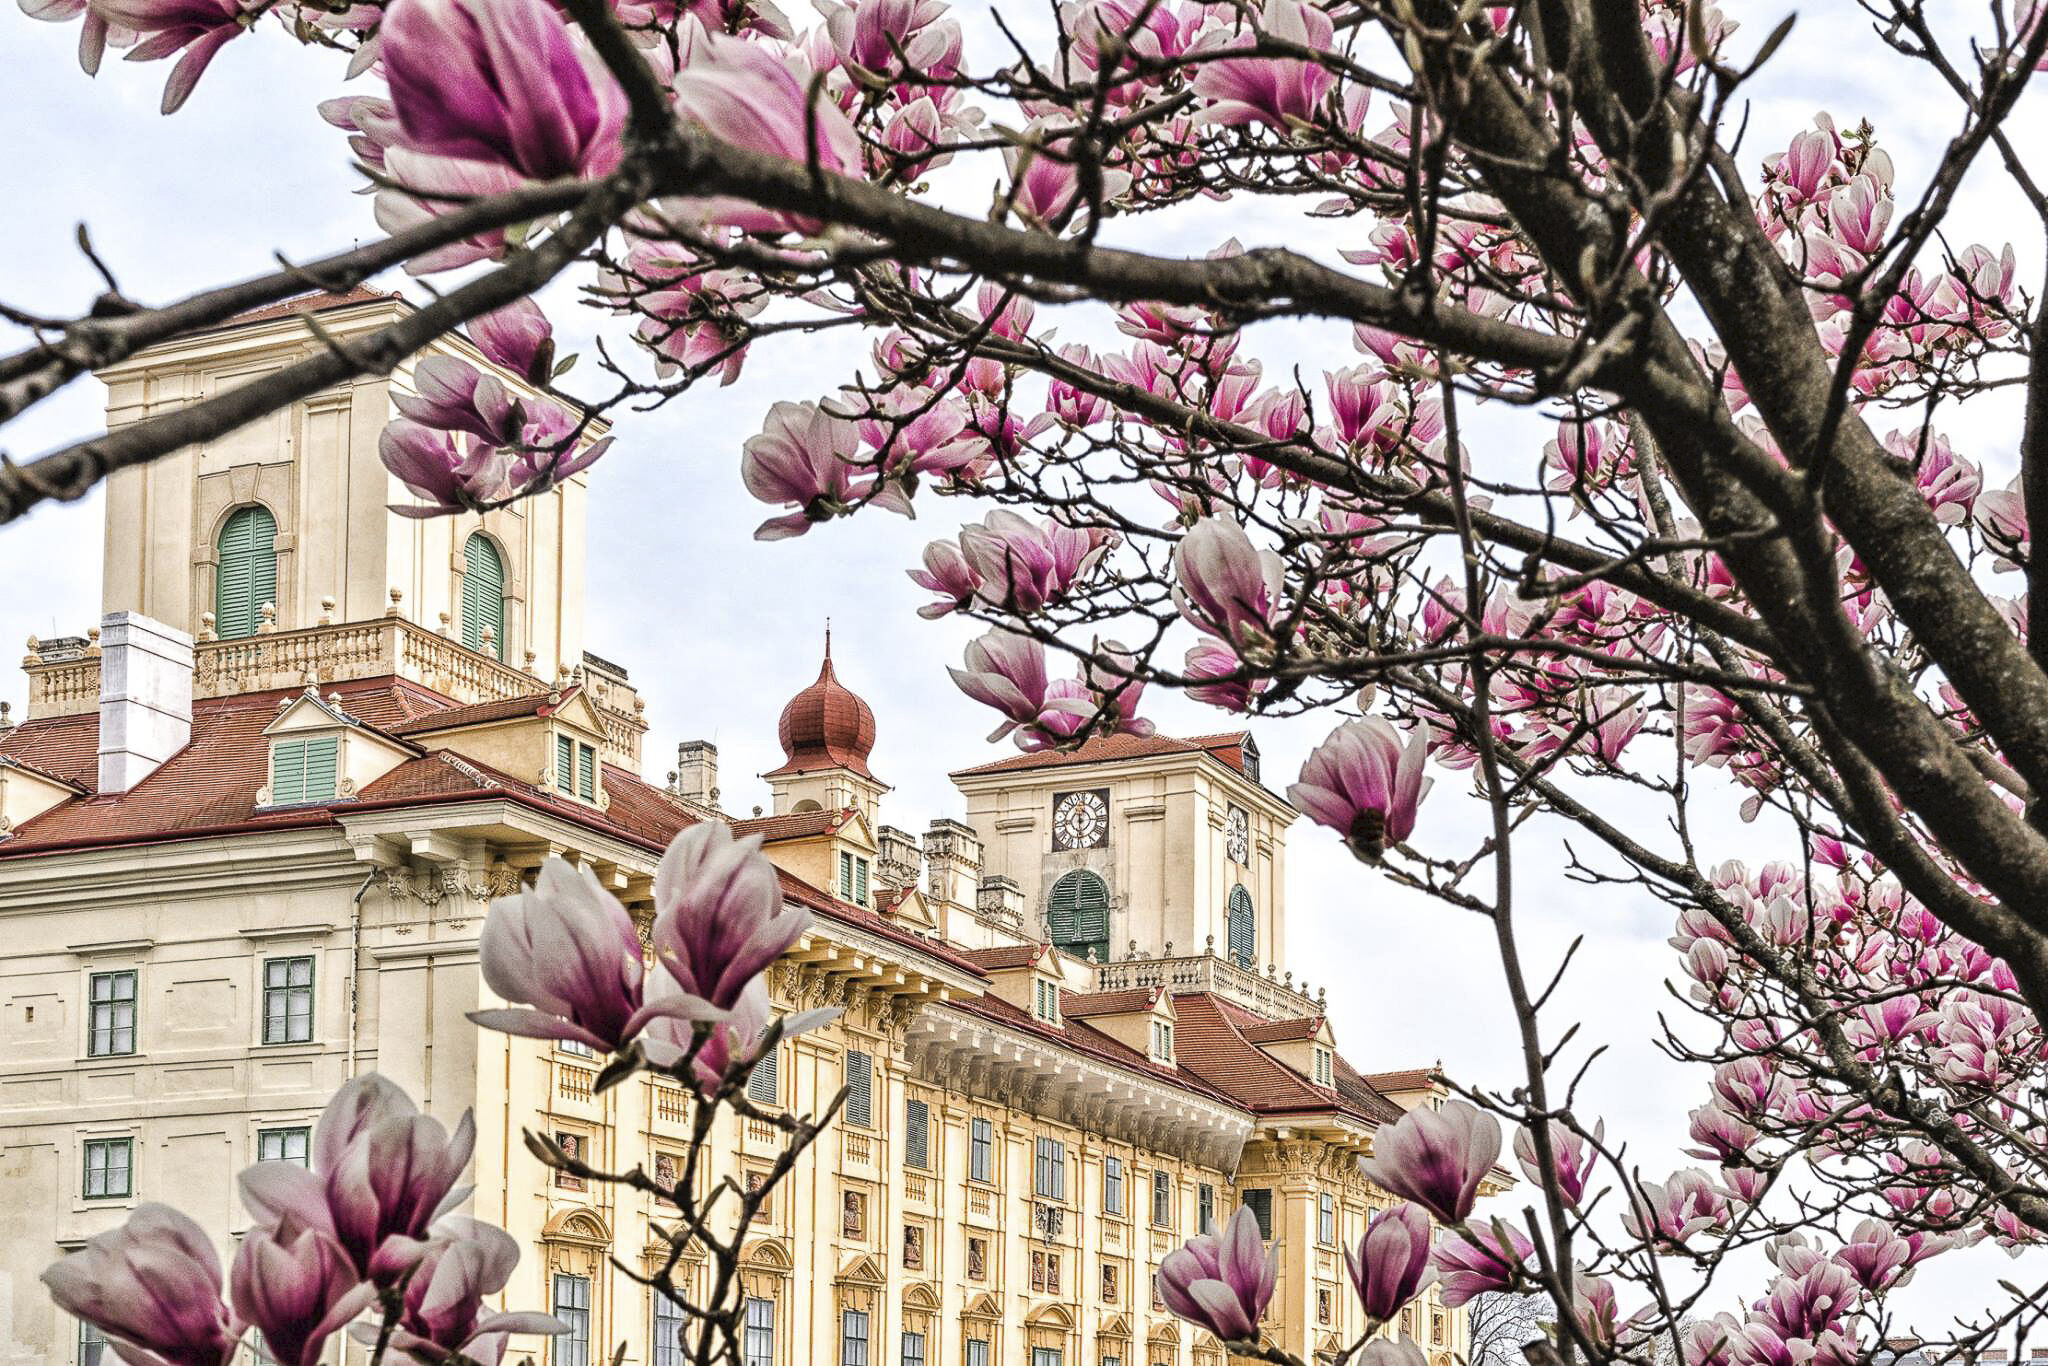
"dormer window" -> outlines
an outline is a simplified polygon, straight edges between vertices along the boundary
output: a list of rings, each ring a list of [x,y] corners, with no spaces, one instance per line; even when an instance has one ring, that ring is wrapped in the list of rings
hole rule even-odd
[[[841,899],[862,906],[868,906],[870,862],[867,858],[843,850],[838,853],[838,870],[839,894]]]
[[[274,740],[271,745],[270,805],[279,806],[331,801],[337,797],[339,737],[328,735],[316,737]]]
[[[1314,1081],[1318,1085],[1334,1089],[1334,1065],[1333,1054],[1328,1048],[1316,1047],[1313,1052]]]
[[[1154,1021],[1152,1025],[1152,1053],[1156,1060],[1169,1063],[1173,1061],[1173,1025],[1163,1021]]]
[[[566,734],[556,735],[555,786],[563,793],[594,803],[597,799],[597,755],[595,747]]]
[[[1059,986],[1048,978],[1034,978],[1034,1014],[1040,1020],[1055,1025],[1059,1024]]]

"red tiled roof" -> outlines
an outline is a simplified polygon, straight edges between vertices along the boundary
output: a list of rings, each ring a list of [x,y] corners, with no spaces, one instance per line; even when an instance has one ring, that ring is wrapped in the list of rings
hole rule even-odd
[[[1049,750],[1015,755],[953,772],[954,777],[1038,769],[1068,765],[1118,761],[1168,754],[1208,754],[1239,773],[1244,773],[1242,746],[1248,731],[1183,739],[1159,734],[1143,737],[1126,734],[1092,737],[1072,752]]]
[[[1090,1016],[1150,1012],[1154,1007],[1163,988],[1155,986],[1130,988],[1115,991],[1092,993],[1067,993],[1061,1003],[1062,1014],[1074,1018],[1085,1018]]]
[[[500,699],[459,706],[450,706],[406,720],[389,728],[396,734],[410,735],[518,718],[550,715],[578,689],[573,687],[558,694],[549,689],[510,699]]]
[[[1050,950],[1048,943],[1014,945],[963,951],[964,956],[984,972],[1010,970],[1035,964]]]
[[[1271,1057],[1246,1036],[1246,1030],[1267,1022],[1211,993],[1176,994],[1177,1056],[1212,1086],[1257,1113],[1336,1112],[1374,1123],[1398,1120],[1402,1110],[1366,1088],[1357,1096],[1313,1086],[1305,1077]]]
[[[44,773],[75,784],[89,792],[96,790],[98,717],[95,711],[22,723],[0,737],[0,754],[23,762]]]
[[[1394,1071],[1359,1074],[1363,1082],[1381,1092],[1394,1092],[1429,1088],[1432,1084],[1431,1079],[1440,1071],[1435,1066]]]
[[[235,314],[217,327],[235,327],[273,320],[298,314],[323,311],[365,303],[403,299],[399,293],[380,291],[365,285],[359,285],[340,295],[324,291],[313,291],[282,300],[277,303]]]
[[[777,733],[786,761],[762,776],[777,776],[841,768],[872,780],[867,761],[876,739],[875,717],[867,703],[838,681],[832,660],[828,630],[824,659],[817,679],[793,697],[780,714]]]
[[[1263,1043],[1306,1040],[1314,1037],[1322,1028],[1325,1017],[1317,1016],[1270,1021],[1263,1020],[1241,1026],[1240,1031],[1247,1040],[1256,1043]]]
[[[732,822],[733,833],[739,836],[760,833],[766,844],[783,840],[814,837],[834,832],[843,826],[854,814],[855,808],[847,807],[836,810],[821,810],[745,819]]]
[[[1232,1103],[1232,1098],[1186,1067],[1162,1064],[1080,1020],[1068,1019],[1061,1028],[1041,1020],[1000,997],[986,994],[972,998],[957,998],[948,1004],[996,1023],[1057,1042],[1083,1054],[1167,1082],[1211,1100]],[[1063,993],[1062,1013],[1070,996]]]

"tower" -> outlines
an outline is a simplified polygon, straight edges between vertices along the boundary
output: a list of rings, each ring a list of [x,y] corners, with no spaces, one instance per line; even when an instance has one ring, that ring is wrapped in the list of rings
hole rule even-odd
[[[103,612],[136,611],[206,641],[377,619],[394,613],[547,680],[583,664],[584,482],[580,475],[548,493],[487,513],[417,520],[392,510],[418,500],[383,468],[378,437],[396,413],[392,397],[411,392],[419,362],[429,356],[453,357],[494,376],[520,399],[541,397],[517,377],[493,366],[461,335],[446,336],[387,375],[353,379],[230,432],[149,464],[115,471],[107,481]],[[146,351],[105,369],[109,430],[217,396],[325,351],[382,328],[413,310],[398,297],[361,288],[344,295],[310,295],[240,316],[212,330]]]
[[[834,666],[828,625],[823,660],[817,678],[789,701],[778,721],[778,737],[786,758],[780,766],[763,775],[770,783],[775,815],[856,807],[872,830],[877,824],[880,797],[890,789],[872,774],[867,762],[877,736],[873,712],[867,703],[839,682]]]

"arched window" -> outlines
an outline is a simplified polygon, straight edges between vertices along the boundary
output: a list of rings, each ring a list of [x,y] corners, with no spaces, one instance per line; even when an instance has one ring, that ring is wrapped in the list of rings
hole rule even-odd
[[[1060,949],[1101,962],[1108,959],[1110,893],[1101,876],[1087,870],[1078,870],[1067,874],[1056,882],[1048,899],[1047,920],[1051,941]]]
[[[492,542],[481,533],[473,533],[464,545],[465,568],[462,592],[462,641],[470,649],[489,650],[502,660],[505,656],[504,603],[504,572],[501,557]],[[485,645],[485,628],[491,631],[491,645]]]
[[[1255,971],[1256,949],[1256,934],[1253,902],[1242,884],[1234,886],[1228,898],[1227,929],[1227,956],[1236,966]]]
[[[277,593],[276,522],[270,511],[260,506],[245,506],[231,514],[221,530],[217,546],[216,600],[214,608],[216,636],[225,640],[253,635],[262,621],[262,605],[275,602]]]

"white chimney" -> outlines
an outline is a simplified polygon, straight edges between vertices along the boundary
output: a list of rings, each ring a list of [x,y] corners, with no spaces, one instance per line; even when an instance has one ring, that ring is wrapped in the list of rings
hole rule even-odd
[[[191,741],[194,637],[136,612],[109,613],[102,622],[98,757],[98,792],[112,795],[128,791]]]

